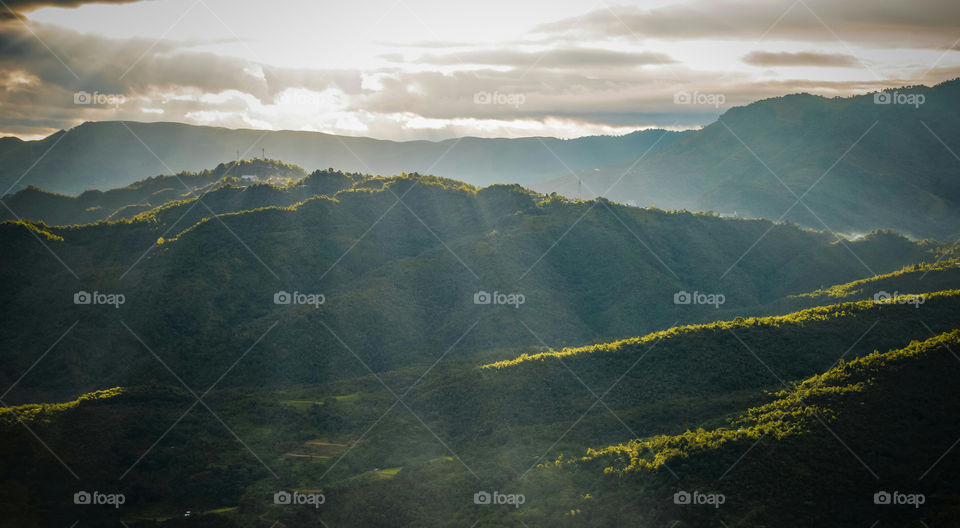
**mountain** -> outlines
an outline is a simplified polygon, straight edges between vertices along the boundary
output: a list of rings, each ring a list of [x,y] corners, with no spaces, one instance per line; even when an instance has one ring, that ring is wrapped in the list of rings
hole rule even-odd
[[[52,227],[32,222],[0,223],[0,239],[9,250],[0,260],[0,287],[6,300],[0,314],[8,324],[0,332],[0,340],[10,352],[1,359],[5,373],[21,372],[52,331],[80,321],[59,346],[65,351],[39,365],[34,394],[10,393],[20,401],[86,392],[104,386],[139,384],[157,377],[151,355],[143,355],[141,338],[192,382],[211,382],[233,356],[223,351],[242,349],[278,321],[282,321],[258,354],[232,375],[231,384],[322,383],[363,373],[358,357],[376,372],[424,361],[457,343],[456,355],[492,348],[540,344],[539,336],[561,345],[598,342],[713,318],[720,308],[745,313],[792,294],[895,270],[923,260],[933,261],[946,246],[913,243],[893,233],[877,233],[854,242],[836,241],[831,235],[762,220],[723,219],[715,216],[624,207],[601,200],[578,202],[541,196],[517,186],[474,187],[453,180],[417,175],[388,178],[321,172],[282,188],[266,185],[218,187],[203,198],[176,201],[126,220],[79,226]],[[78,292],[123,294],[125,302],[113,306],[74,304]],[[325,302],[315,305],[275,304],[279,292],[323,294]],[[275,206],[310,193],[305,188],[330,192],[286,207]]]
[[[238,157],[261,154],[263,148],[270,157],[305,167],[337,167],[346,171],[397,174],[404,172],[430,172],[480,185],[495,183],[513,183],[526,184],[603,164],[630,159],[638,152],[654,150],[683,136],[683,132],[644,130],[621,136],[593,136],[567,140],[548,138],[490,139],[470,137],[435,142],[425,141],[398,142],[311,132],[287,131],[236,130],[172,123],[106,122],[88,122],[67,131],[61,131],[41,140],[25,141],[10,137],[0,142],[0,183],[4,190],[15,184],[13,191],[31,185],[56,193],[76,195],[88,190],[118,188],[148,177],[182,171],[198,171]]]
[[[708,210],[727,215],[789,221],[817,229],[845,233],[864,233],[879,229],[890,229],[917,237],[956,238],[960,233],[960,158],[960,134],[956,125],[960,119],[960,78],[931,87],[913,86],[886,92],[896,102],[876,105],[875,94],[833,99],[804,93],[769,99],[728,110],[715,122],[639,160],[616,162],[531,186],[536,190],[578,197],[578,179],[582,179],[583,197],[601,195],[620,202],[674,209]],[[923,104],[897,104],[909,100]]]

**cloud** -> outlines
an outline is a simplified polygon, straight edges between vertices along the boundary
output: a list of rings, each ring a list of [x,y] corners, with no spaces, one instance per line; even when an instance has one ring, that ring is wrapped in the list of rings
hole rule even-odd
[[[433,131],[451,129],[413,118],[459,120],[458,131],[472,123],[491,131],[499,121],[505,130],[517,132],[533,122],[557,119],[590,123],[596,128],[634,124],[653,125],[655,121],[617,107],[617,102],[637,103],[636,92],[651,81],[627,66],[673,60],[656,54],[583,49],[549,51],[540,58],[542,64],[567,67],[538,70],[519,75],[490,69],[449,74],[432,71],[408,71],[398,68],[371,71],[280,68],[247,60],[191,50],[191,43],[145,39],[115,39],[80,33],[62,27],[32,24],[32,33],[20,24],[0,24],[0,71],[9,72],[7,78],[0,78],[0,102],[6,109],[0,118],[2,130],[20,130],[31,127],[45,131],[70,127],[84,120],[126,119],[139,120],[156,118],[228,126],[251,126],[357,132],[367,125],[370,135],[387,127],[392,137],[401,136],[398,126],[430,123]],[[527,66],[537,61],[537,54],[493,51],[472,56],[489,62]],[[495,104],[475,105],[475,94],[483,91],[523,95],[529,102],[521,108]],[[124,105],[74,105],[75,92],[124,96]],[[590,65],[610,68],[601,75],[587,75],[575,70]],[[672,101],[672,90],[656,90],[663,101]],[[300,98],[290,96],[292,90],[303,90]],[[454,59],[440,57],[436,62],[448,62]]]
[[[454,135],[500,136],[554,134],[568,137],[586,133],[611,133],[652,126],[691,127],[711,122],[728,107],[802,91],[834,96],[913,84],[917,79],[902,78],[862,81],[774,78],[760,81],[752,70],[696,71],[657,51],[622,51],[596,46],[563,46],[543,52],[496,48],[431,53],[419,60],[366,69],[336,69],[283,68],[238,57],[199,51],[197,42],[137,38],[113,39],[50,25],[17,22],[0,24],[0,130],[25,137],[45,134],[90,120],[159,120],[232,127],[312,130],[396,139],[440,139]],[[829,55],[810,53],[765,53],[748,55],[754,63],[824,61]],[[725,95],[722,107],[674,104],[674,95],[679,91]],[[74,95],[81,90],[91,94],[122,95],[122,104],[75,104]],[[926,73],[927,84],[943,79],[953,70],[949,64]],[[469,70],[457,66],[466,61],[478,66]]]
[[[141,0],[5,0],[3,4],[4,9],[0,9],[0,19],[7,19],[18,18],[22,20],[25,18],[22,13],[45,7],[58,7],[75,8],[83,5],[92,4],[124,4],[137,2]]]
[[[457,41],[437,40],[418,40],[420,41],[406,42],[381,42],[378,44],[392,48],[447,48],[470,47],[476,45],[473,43]]]
[[[790,67],[797,66],[828,67],[860,67],[860,61],[852,55],[838,54],[828,54],[809,52],[768,52],[754,51],[749,53],[742,58],[743,62],[755,66],[769,67],[780,66]]]
[[[423,55],[414,62],[421,64],[446,65],[471,64],[528,68],[533,67],[556,68],[570,68],[624,66],[635,66],[676,63],[674,59],[665,54],[652,52],[629,52],[592,48],[569,48],[565,49],[553,49],[540,52],[525,52],[509,50],[479,50],[439,55]]]
[[[233,89],[242,91],[268,101],[287,88],[300,87],[321,90],[333,83],[353,92],[360,91],[360,77],[357,71],[338,71],[300,70],[260,65],[244,59],[190,50],[192,44],[168,40],[135,39],[116,39],[84,34],[56,26],[34,25],[35,29],[28,31],[19,25],[0,24],[0,68],[12,71],[26,71],[40,82],[47,83],[71,92],[79,90],[135,96],[153,91],[177,88],[193,88],[206,92],[217,92]]]
[[[734,0],[694,0],[652,9],[629,7],[601,8],[584,15],[541,25],[534,31],[556,39],[582,38],[661,39],[720,39],[814,41],[841,41],[881,47],[887,46],[943,49],[952,45],[960,31],[960,3],[955,0],[916,0],[909,2],[890,0],[849,0],[841,2],[833,0],[807,0],[803,2],[745,2]]]
[[[332,87],[348,96],[362,91],[360,72],[351,70],[307,70],[273,67],[238,58],[190,50],[190,43],[166,40],[134,39],[113,39],[80,33],[57,26],[32,24],[30,30],[18,23],[0,24],[0,108],[0,129],[30,136],[71,127],[85,120],[124,119],[135,120],[156,117],[159,108],[165,120],[189,121],[189,116],[204,110],[239,113],[251,112],[251,123],[260,126],[267,121],[253,117],[257,112],[269,118],[297,108],[280,99],[291,89],[305,89],[320,95]],[[124,99],[125,103],[118,108],[108,105],[76,104],[74,96],[79,92]],[[204,100],[205,94],[236,94],[223,101]],[[147,114],[140,108],[151,108]],[[283,124],[296,124],[288,119]]]
[[[513,71],[486,70],[446,72],[399,72],[379,80],[379,90],[363,92],[350,99],[349,109],[377,114],[411,113],[432,119],[460,119],[471,118],[506,121],[524,119],[541,120],[559,118],[613,126],[694,126],[714,121],[718,114],[731,106],[748,104],[760,99],[798,92],[810,92],[830,96],[859,93],[912,83],[904,79],[853,81],[828,81],[804,79],[755,80],[749,73],[723,73],[695,71],[679,68],[666,77],[660,70],[613,68],[599,76],[572,71],[551,69],[525,71],[522,76]],[[674,105],[674,96],[680,90],[708,94],[723,94],[726,102],[720,108],[692,105]],[[406,90],[411,84],[419,88],[414,91]],[[522,97],[522,104],[509,103]],[[481,93],[480,104],[474,100]]]

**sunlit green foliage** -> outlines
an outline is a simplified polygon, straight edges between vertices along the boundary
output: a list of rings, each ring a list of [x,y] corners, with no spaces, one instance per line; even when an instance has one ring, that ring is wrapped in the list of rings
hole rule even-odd
[[[17,406],[0,408],[0,420],[8,423],[12,421],[21,420],[27,422],[35,421],[40,419],[47,420],[53,419],[55,414],[61,413],[82,404],[83,402],[92,401],[115,397],[123,393],[123,388],[119,387],[97,391],[81,395],[75,400],[69,402],[57,403],[26,404]]]
[[[532,355],[522,355],[514,359],[495,362],[481,367],[498,369],[517,365],[531,361],[543,361],[547,359],[559,359],[580,354],[613,353],[634,349],[639,345],[651,344],[655,341],[687,335],[714,333],[718,330],[732,330],[756,327],[765,327],[802,326],[812,322],[846,318],[853,314],[869,310],[880,310],[880,305],[874,301],[860,301],[834,305],[817,307],[781,316],[739,318],[729,321],[718,321],[713,323],[679,326],[638,337],[603,344],[572,348],[565,348],[559,351],[550,351]],[[960,290],[950,290],[924,294],[924,299],[933,299],[960,296]],[[831,291],[841,291],[850,288],[850,284],[833,287]],[[901,273],[890,274],[896,276]],[[894,297],[893,302],[899,300]]]

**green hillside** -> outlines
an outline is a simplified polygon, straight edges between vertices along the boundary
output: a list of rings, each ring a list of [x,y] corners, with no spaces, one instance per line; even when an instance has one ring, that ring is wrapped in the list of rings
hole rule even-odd
[[[36,367],[34,383],[15,388],[14,401],[46,400],[110,386],[169,380],[145,351],[138,337],[192,382],[213,382],[241,351],[279,322],[257,351],[230,376],[231,384],[320,383],[365,373],[354,354],[379,372],[434,358],[456,344],[453,356],[492,348],[547,344],[561,346],[607,341],[715,317],[719,305],[674,303],[680,291],[722,293],[725,309],[749,311],[790,295],[898,269],[910,263],[935,260],[939,244],[914,243],[892,233],[878,233],[853,242],[835,242],[830,234],[759,220],[731,220],[709,215],[624,207],[604,201],[570,202],[553,196],[546,199],[517,186],[473,187],[453,180],[415,175],[371,179],[328,171],[316,173],[291,186],[222,187],[207,192],[213,208],[225,210],[287,200],[326,188],[351,187],[284,207],[264,207],[201,220],[189,227],[201,205],[175,201],[129,220],[81,226],[54,227],[17,221],[0,224],[0,237],[9,250],[0,269],[5,302],[0,313],[9,324],[0,329],[0,340],[10,352],[1,359],[8,382],[30,365],[35,354],[78,320],[59,353]],[[73,304],[79,291],[123,294],[126,302],[116,307]],[[274,295],[282,291],[323,294],[326,302],[317,306],[275,304]],[[475,304],[474,295],[481,292],[523,295],[523,305]]]
[[[960,348],[960,331],[955,330],[884,353],[874,352],[782,390],[775,401],[750,410],[723,429],[689,431],[679,436],[660,436],[592,451],[576,464],[614,475],[597,501],[584,501],[581,513],[593,523],[610,514],[605,508],[632,489],[639,500],[614,502],[621,507],[628,504],[629,512],[618,511],[649,523],[673,522],[678,526],[692,526],[719,520],[751,526],[789,526],[801,518],[806,522],[829,526],[869,524],[879,519],[900,524],[948,524],[957,514],[956,500],[960,492],[952,476],[959,466],[955,457],[946,456],[957,436],[957,403],[950,390],[960,365],[953,351]],[[721,508],[676,506],[669,499],[676,488],[720,491],[728,500]],[[879,492],[924,496],[906,504],[876,504],[873,495]],[[679,482],[664,474],[666,465],[678,473]]]
[[[431,362],[381,374],[326,385],[217,389],[205,395],[201,406],[183,386],[145,385],[100,391],[63,404],[24,405],[0,411],[3,450],[20,456],[3,458],[4,504],[17,504],[10,518],[25,527],[80,517],[93,525],[123,522],[131,526],[181,526],[183,510],[196,511],[209,526],[302,525],[313,522],[375,526],[547,525],[606,526],[628,517],[637,526],[699,526],[719,520],[744,526],[791,526],[797,514],[827,527],[878,519],[930,523],[949,520],[958,491],[951,477],[958,463],[949,456],[934,464],[957,438],[956,407],[951,389],[959,366],[952,351],[960,348],[957,326],[960,291],[932,292],[921,309],[901,304],[847,303],[780,316],[677,328],[621,342],[538,355],[536,350],[490,351],[443,361],[424,375]],[[126,494],[120,509],[66,506],[77,488]],[[322,492],[327,500],[320,510],[273,505],[272,494],[281,489]],[[925,493],[924,508],[873,505],[874,492]],[[674,505],[671,496],[679,491],[725,494],[721,508]],[[521,507],[474,505],[473,494],[483,490],[524,494]],[[599,406],[577,377],[604,399]],[[611,379],[624,389],[605,390]]]

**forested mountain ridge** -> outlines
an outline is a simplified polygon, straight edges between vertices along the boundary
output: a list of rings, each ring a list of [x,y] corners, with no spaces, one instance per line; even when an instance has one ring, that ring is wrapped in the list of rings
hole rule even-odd
[[[26,219],[43,222],[50,225],[71,225],[128,219],[173,201],[184,200],[201,196],[213,189],[226,185],[243,186],[261,182],[265,184],[272,178],[276,184],[291,181],[299,181],[307,175],[302,168],[272,160],[254,159],[219,164],[214,169],[159,176],[138,181],[126,186],[104,191],[88,190],[75,197],[54,193],[32,186],[15,193],[0,197],[7,207],[0,209],[0,220]],[[256,176],[253,182],[245,180],[243,176]]]
[[[151,379],[151,358],[136,352],[142,345],[118,323],[122,321],[197,380],[211,378],[228,361],[218,350],[242,347],[281,318],[276,334],[264,343],[262,357],[244,364],[230,380],[235,383],[318,383],[362,374],[352,350],[377,372],[417,362],[458,342],[457,353],[539,342],[537,334],[560,346],[616,339],[713,317],[721,304],[677,303],[676,294],[722,294],[724,309],[747,311],[783,297],[936,258],[937,244],[915,243],[888,232],[837,243],[831,235],[761,220],[736,220],[701,214],[630,208],[603,201],[573,202],[538,195],[517,186],[473,187],[456,181],[417,175],[383,178],[320,172],[300,182],[308,187],[335,180],[351,187],[284,207],[265,207],[198,220],[184,213],[203,212],[202,205],[175,202],[129,220],[80,226],[51,227],[27,222],[0,223],[0,235],[11,250],[2,259],[3,316],[11,323],[0,334],[0,341],[16,352],[3,358],[9,372],[18,372],[50,327],[81,321],[60,346],[74,350],[42,363],[44,386],[58,394],[73,394],[102,387],[140,383]],[[257,195],[300,196],[295,185],[282,189],[269,186],[225,187],[211,191],[211,196]],[[116,307],[74,305],[72,296],[79,291],[123,293],[126,302]],[[273,294],[283,291],[323,294],[326,302],[316,307],[275,305]],[[524,302],[515,306],[475,304],[480,292],[523,295]],[[352,343],[346,351],[334,335]],[[64,308],[49,316],[49,305]]]
[[[582,179],[583,197],[601,195],[620,202],[674,209],[711,210],[723,214],[791,221],[809,227],[847,233],[860,233],[887,228],[918,237],[954,238],[960,234],[960,179],[956,176],[960,162],[953,153],[960,151],[960,137],[957,125],[960,120],[960,78],[932,86],[912,86],[863,95],[830,98],[806,94],[795,94],[760,101],[728,110],[714,122],[639,160],[612,164],[533,186],[538,191],[578,196],[578,179]],[[901,102],[876,103],[884,94]],[[917,104],[901,104],[908,99]]]

